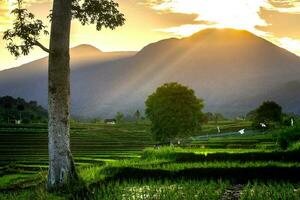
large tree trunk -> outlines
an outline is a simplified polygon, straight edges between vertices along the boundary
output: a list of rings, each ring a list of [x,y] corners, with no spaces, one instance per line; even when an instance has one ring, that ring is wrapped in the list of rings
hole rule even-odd
[[[50,50],[54,53],[50,53],[49,58],[48,85],[48,113],[49,111],[48,134],[49,166],[47,187],[49,191],[67,187],[74,181],[77,177],[70,149],[70,132],[69,134],[70,126],[69,122],[70,110],[70,66],[69,62],[70,58],[69,53],[69,44],[71,20],[71,0],[54,0],[53,5],[53,13],[51,26],[50,45]]]

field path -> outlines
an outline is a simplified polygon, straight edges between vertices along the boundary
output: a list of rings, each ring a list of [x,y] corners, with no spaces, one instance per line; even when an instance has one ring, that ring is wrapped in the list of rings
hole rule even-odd
[[[220,200],[238,200],[242,191],[244,187],[244,185],[240,184],[236,184],[238,185],[234,185],[228,189],[227,189],[223,195]]]

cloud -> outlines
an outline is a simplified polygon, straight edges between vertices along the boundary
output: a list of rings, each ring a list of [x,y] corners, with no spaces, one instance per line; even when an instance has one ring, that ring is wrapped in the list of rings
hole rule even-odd
[[[153,9],[159,12],[180,13],[189,14],[193,14],[197,15],[196,22],[204,21],[208,28],[212,26],[218,28],[231,27],[229,28],[243,29],[254,32],[257,31],[255,26],[266,26],[268,25],[265,20],[260,17],[259,12],[260,8],[268,3],[267,0],[221,0],[223,1],[217,0],[148,0],[147,5]],[[205,26],[200,26],[201,23],[192,25],[191,23],[187,24],[183,24],[179,26],[175,27],[170,27],[165,30],[166,32],[173,31],[177,30],[177,33],[183,33],[187,35],[189,31],[191,35],[194,31],[200,30]],[[162,32],[164,30],[158,29]]]
[[[297,54],[300,55],[300,29],[300,0],[143,0],[144,4],[159,12],[176,13],[193,14],[197,15],[194,22],[201,21],[208,22],[203,24],[188,23],[176,26],[155,29],[159,31],[175,34],[173,35],[187,36],[204,29],[213,27],[220,28],[224,28],[226,27],[247,30],[267,39],[272,42]]]
[[[205,29],[211,26],[209,25],[199,24],[197,25],[187,24],[185,25],[184,25],[173,27],[162,29],[156,29],[156,31],[159,31],[169,33],[173,33],[174,35],[183,36],[188,36],[192,34],[190,33],[194,33]]]
[[[296,4],[300,2],[299,0],[269,0],[269,3],[273,6],[279,8],[290,8],[295,7],[298,5]]]
[[[269,0],[269,2],[270,3],[266,4],[265,9],[276,11],[280,12],[281,13],[300,14],[300,0]]]
[[[260,11],[260,16],[266,21],[268,25],[266,26],[257,26],[256,28],[262,31],[273,33],[275,35],[279,37],[290,37],[296,39],[300,39],[300,14],[283,13],[278,11],[272,10],[268,10],[264,8],[263,7]]]

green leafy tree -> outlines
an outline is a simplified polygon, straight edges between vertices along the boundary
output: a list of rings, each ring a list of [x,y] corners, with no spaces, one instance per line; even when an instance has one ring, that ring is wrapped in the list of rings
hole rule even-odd
[[[272,123],[280,123],[282,119],[282,109],[280,105],[273,101],[265,101],[253,112],[251,112],[251,114],[254,118],[254,126],[259,126],[260,123],[266,123],[264,124],[269,125]]]
[[[111,0],[53,0],[53,6],[49,16],[51,22],[50,41],[50,48],[45,47],[39,40],[42,34],[48,35],[47,27],[23,6],[23,0],[17,0],[16,7],[12,12],[15,17],[12,28],[4,32],[3,39],[7,41],[7,48],[16,57],[29,54],[32,49],[37,46],[49,54],[48,69],[48,111],[49,115],[48,119],[49,139],[49,164],[47,188],[51,191],[68,187],[71,183],[77,179],[75,167],[70,149],[70,136],[69,132],[70,128],[70,62],[69,47],[71,23],[72,18],[80,21],[82,25],[95,24],[97,30],[101,30],[103,27],[113,29],[124,24],[124,15],[118,11],[118,4]]]
[[[162,142],[172,142],[173,139],[178,139],[184,136],[194,133],[195,130],[200,127],[200,123],[202,115],[203,101],[195,96],[195,94],[193,90],[189,88],[178,83],[166,83],[160,87],[151,95],[150,95],[146,101],[146,113],[147,117],[151,120],[151,130],[156,140]]]
[[[115,118],[118,124],[125,122],[124,121],[124,114],[120,112],[117,112]]]

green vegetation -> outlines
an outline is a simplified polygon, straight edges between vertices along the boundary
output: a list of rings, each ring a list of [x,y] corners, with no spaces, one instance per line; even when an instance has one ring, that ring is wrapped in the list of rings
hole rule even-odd
[[[283,114],[281,106],[275,102],[271,101],[265,101],[255,110],[250,112],[248,115],[253,122],[253,126],[257,128],[259,128],[261,127],[261,123],[264,123],[267,127],[265,128],[269,128],[272,127],[274,123],[281,123]]]
[[[34,101],[26,102],[24,99],[20,98],[15,99],[15,98],[8,96],[3,96],[5,97],[0,97],[0,123],[17,123],[18,120],[20,124],[21,123],[25,123],[42,122],[47,122],[47,112],[44,108],[40,106]]]
[[[251,128],[251,121],[218,121],[222,131],[219,137],[215,137],[217,134],[215,122],[211,121],[203,125],[197,136],[185,140],[180,146],[153,148],[154,144],[150,130],[150,124],[141,121],[111,125],[107,125],[103,123],[82,123],[72,122],[71,127],[71,138],[72,150],[79,175],[84,182],[77,187],[72,193],[58,194],[50,194],[43,188],[46,181],[48,163],[47,148],[47,124],[1,125],[0,130],[0,199],[83,199],[83,197],[90,199],[156,199],[195,199],[220,199],[227,195],[227,191],[237,184],[241,184],[240,199],[297,199],[299,195],[300,166],[299,149],[299,142],[295,139],[299,132],[298,126],[287,128],[269,130],[264,132],[252,130],[242,135],[236,132],[243,127]],[[284,135],[293,136],[287,150],[280,150],[277,143],[278,137]],[[225,130],[234,133],[227,136]]]
[[[255,182],[253,183],[248,183],[245,187],[243,191],[240,199],[243,200],[292,200],[296,200],[300,199],[300,185],[298,184],[293,184],[285,182],[269,182],[265,183]]]
[[[153,133],[155,140],[160,142],[169,143],[176,139],[177,140],[192,134],[200,127],[200,123],[202,115],[201,109],[203,108],[203,100],[197,98],[193,90],[185,86],[181,85],[177,83],[167,83],[160,87],[151,95],[150,95],[146,101],[146,113],[147,117],[151,120],[151,132]]]
[[[128,200],[145,199],[175,200],[190,199],[188,200],[199,199],[203,199],[217,200],[221,197],[229,183],[220,181],[209,181],[177,180],[179,181],[161,180],[157,181],[153,180],[147,181],[130,181],[110,183],[96,191],[96,193],[93,199],[101,199],[120,200],[124,199]]]
[[[290,146],[295,146],[291,148],[297,148],[297,144],[293,144],[300,141],[300,127],[298,126],[294,126],[296,127],[291,127],[282,129],[278,134],[278,138],[277,142],[281,149],[285,150]]]
[[[117,112],[115,118],[117,123],[119,124],[124,122],[124,114],[120,112]]]

